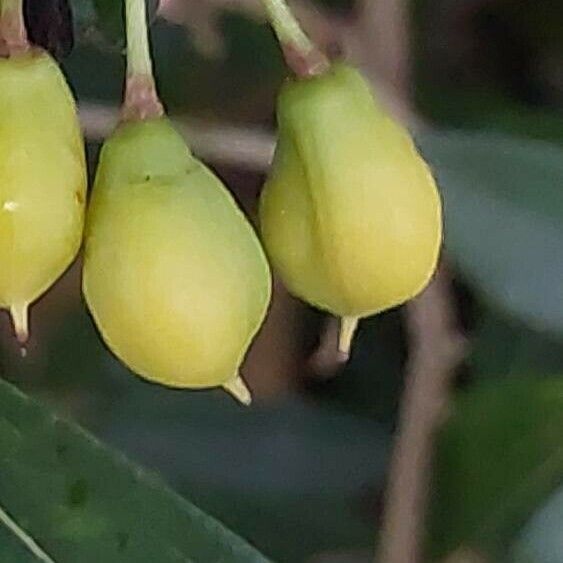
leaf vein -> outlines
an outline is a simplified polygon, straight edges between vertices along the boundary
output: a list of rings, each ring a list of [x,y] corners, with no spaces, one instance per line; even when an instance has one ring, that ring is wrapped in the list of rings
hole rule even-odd
[[[10,530],[26,547],[30,552],[34,554],[37,558],[45,563],[56,563],[37,543],[25,530],[21,528],[15,520],[0,506],[0,523]]]

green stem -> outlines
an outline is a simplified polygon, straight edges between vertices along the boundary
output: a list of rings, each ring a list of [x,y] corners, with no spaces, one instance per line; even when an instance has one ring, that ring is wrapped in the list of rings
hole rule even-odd
[[[122,109],[122,121],[145,120],[162,116],[164,111],[158,96],[154,79],[149,39],[146,5],[145,0],[125,0],[125,9],[127,44],[127,78],[125,92],[125,98]]]
[[[140,76],[153,77],[153,72],[148,33],[146,5],[145,0],[125,0],[126,18],[127,50],[127,71],[129,76]]]
[[[316,47],[302,29],[299,23],[291,11],[285,0],[262,0],[265,9],[267,13],[272,26],[279,40],[283,44],[293,44],[295,48],[304,53],[308,53]]]
[[[30,47],[26,30],[23,12],[23,0],[1,0],[0,7],[0,33],[6,44],[7,50],[9,56],[22,54],[28,51]]]
[[[287,64],[294,71],[297,76],[306,77],[321,74],[329,68],[329,62],[327,58],[305,33],[294,15],[285,0],[261,0],[270,22],[282,47]]]

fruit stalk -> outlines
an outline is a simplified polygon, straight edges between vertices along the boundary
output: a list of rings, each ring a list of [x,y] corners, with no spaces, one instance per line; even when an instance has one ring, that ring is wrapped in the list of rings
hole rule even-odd
[[[23,0],[1,0],[0,7],[0,34],[4,41],[8,57],[15,56],[26,53],[30,48],[23,13]]]
[[[328,70],[330,63],[325,55],[311,40],[303,30],[298,21],[287,4],[285,0],[261,0],[265,11],[283,50],[285,60],[292,71],[300,78],[306,78],[322,74]]]
[[[127,74],[124,103],[122,109],[122,121],[143,120],[163,116],[163,107],[158,96],[154,79],[152,62],[149,43],[146,5],[145,0],[125,0],[125,5],[127,45]]]

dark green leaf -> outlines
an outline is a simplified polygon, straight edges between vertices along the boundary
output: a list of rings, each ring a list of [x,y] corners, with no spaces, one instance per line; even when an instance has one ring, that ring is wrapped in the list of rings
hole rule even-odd
[[[467,130],[506,134],[547,141],[559,144],[563,143],[563,119],[559,111],[542,107],[532,107],[494,89],[484,88],[476,90],[461,86],[448,87],[428,80],[419,89],[417,99],[418,105],[434,123],[438,123],[442,126]]]
[[[426,132],[419,139],[423,151],[435,169],[445,202],[446,242],[447,250],[464,274],[493,302],[535,327],[563,333],[563,201],[563,149],[540,141],[529,141],[498,135],[487,135],[456,132]]]
[[[79,277],[59,284],[32,309],[33,342],[27,358],[22,360],[10,333],[0,365],[12,381],[26,382],[26,388],[52,402],[122,452],[164,476],[169,484],[192,502],[252,542],[263,553],[278,562],[296,563],[308,560],[318,552],[373,546],[378,500],[384,483],[390,431],[372,419],[386,414],[396,399],[391,392],[392,379],[399,376],[398,339],[400,315],[392,313],[362,323],[353,355],[353,369],[344,376],[347,390],[339,389],[346,396],[342,401],[295,397],[265,405],[258,401],[249,409],[242,408],[222,391],[182,392],[147,384],[124,367],[104,348],[87,313],[79,301]],[[60,299],[67,299],[68,314],[56,320],[52,314],[59,312]],[[362,404],[354,406],[354,400],[363,392]],[[77,485],[71,496],[80,496],[81,487]],[[2,321],[8,330],[7,314]]]
[[[476,377],[535,376],[541,377],[558,375],[563,373],[563,341],[552,334],[531,329],[524,324],[506,316],[496,313],[486,307],[481,313],[472,339],[469,361],[472,375]]]
[[[455,405],[453,413],[440,438],[436,461],[431,518],[430,551],[433,556],[440,557],[461,546],[469,546],[488,552],[493,561],[500,561],[511,541],[528,518],[563,479],[563,380],[523,380],[509,379],[500,383],[483,385],[471,391],[462,393]]]
[[[123,40],[124,31],[123,12],[124,1],[114,0],[93,0],[99,26],[104,31],[114,40]]]
[[[2,561],[18,563],[30,560],[45,561],[50,559],[29,558],[32,549],[21,541],[24,537],[36,543],[43,552],[58,563],[93,563],[118,561],[124,563],[222,562],[227,563],[267,562],[264,557],[213,519],[171,491],[160,481],[109,450],[83,431],[51,414],[5,382],[0,382],[0,538]]]
[[[376,518],[377,495],[384,481],[390,434],[372,420],[294,397],[269,405],[254,404],[251,409],[242,409],[222,392],[182,393],[144,384],[133,385],[132,393],[116,404],[110,427],[103,433],[111,443],[167,476],[175,488],[248,538],[265,553],[280,562],[294,563],[307,561],[319,552],[363,547],[371,549],[375,537],[373,525]]]

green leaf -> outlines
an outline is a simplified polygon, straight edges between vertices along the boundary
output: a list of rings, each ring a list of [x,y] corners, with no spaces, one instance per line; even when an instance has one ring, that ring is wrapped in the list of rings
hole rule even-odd
[[[112,39],[123,39],[124,33],[123,8],[124,1],[108,0],[93,0],[93,2],[96,12],[98,24]]]
[[[375,538],[373,523],[376,517],[376,499],[384,483],[390,435],[381,425],[366,417],[355,416],[329,405],[293,397],[270,404],[255,404],[249,409],[242,409],[221,392],[181,393],[145,384],[136,384],[131,379],[131,393],[116,403],[107,428],[102,431],[108,441],[165,475],[178,491],[182,491],[201,507],[241,533],[276,561],[291,563],[308,561],[320,552],[372,547]]]
[[[5,382],[0,383],[0,560],[13,562],[42,561],[93,563],[111,561],[143,563],[204,562],[267,562],[264,557],[213,519],[174,493],[157,479],[106,448],[85,432],[55,416]]]
[[[526,380],[508,379],[501,383],[482,385],[471,391],[462,393],[455,404],[452,416],[441,434],[437,451],[431,515],[430,552],[433,557],[441,557],[461,546],[473,547],[488,553],[493,561],[500,561],[514,537],[536,508],[563,480],[563,380]]]
[[[460,269],[493,303],[535,327],[563,333],[563,149],[542,141],[528,141],[506,136],[450,132],[426,132],[419,137],[421,148],[435,170],[445,202],[446,248]]]
[[[384,484],[391,435],[389,427],[376,422],[391,409],[393,377],[399,380],[400,344],[400,314],[389,313],[362,323],[354,346],[351,371],[336,378],[347,384],[334,390],[334,396],[295,397],[256,403],[250,409],[242,408],[222,391],[182,392],[149,384],[134,375],[104,348],[87,313],[79,300],[79,277],[58,284],[33,310],[33,345],[24,361],[10,334],[0,361],[6,376],[20,385],[25,381],[31,393],[57,405],[57,411],[68,412],[114,448],[161,475],[173,489],[241,535],[274,561],[293,563],[307,561],[320,552],[373,547],[378,498]],[[65,299],[68,313],[53,319],[59,308],[60,299]],[[353,403],[364,392],[361,406]]]
[[[516,320],[500,314],[488,308],[481,311],[472,339],[469,361],[472,376],[482,378],[535,376],[542,377],[559,375],[563,370],[563,340],[556,338],[553,334],[531,329],[524,324]]]
[[[553,142],[558,144],[563,143],[563,120],[560,112],[551,108],[531,107],[496,89],[484,86],[477,91],[459,85],[447,87],[432,80],[425,80],[419,86],[417,98],[418,106],[434,123],[439,123],[442,127],[458,128],[466,130],[494,132]]]

